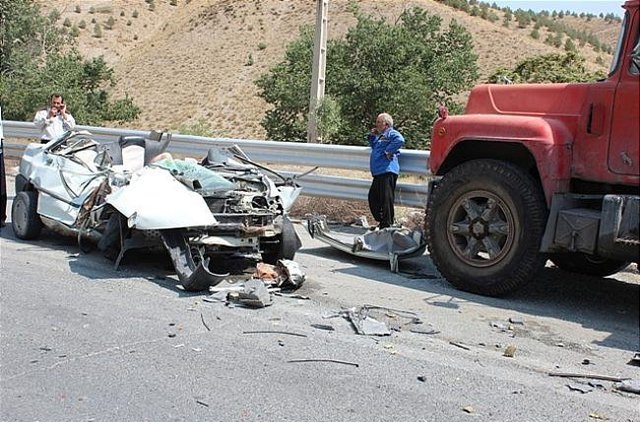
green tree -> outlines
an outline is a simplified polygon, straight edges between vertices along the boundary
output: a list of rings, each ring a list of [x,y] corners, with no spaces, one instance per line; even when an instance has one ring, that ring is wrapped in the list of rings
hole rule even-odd
[[[333,137],[339,132],[343,123],[340,105],[335,99],[330,96],[325,96],[320,103],[316,110],[316,117],[319,135],[322,140],[325,141],[330,142]]]
[[[102,36],[102,32],[100,24],[96,23],[94,26],[93,35],[96,38],[101,38]]]
[[[576,47],[571,38],[567,38],[565,42],[564,48],[566,52],[576,51]]]
[[[105,24],[105,28],[109,30],[112,30],[115,24],[115,19],[113,18],[114,17],[110,15]]]
[[[49,95],[53,92],[63,93],[71,111],[79,124],[97,125],[107,121],[126,121],[134,118],[141,112],[130,97],[110,102],[106,90],[113,82],[113,72],[101,57],[86,61],[73,47],[73,37],[54,24],[59,17],[43,17],[37,3],[27,0],[13,0],[3,3],[0,9],[0,102],[3,106],[4,117],[11,120],[30,121],[37,109],[47,104]]]
[[[324,141],[342,144],[367,144],[362,135],[368,132],[378,113],[386,111],[394,117],[395,125],[405,136],[408,148],[423,148],[428,145],[431,127],[437,105],[446,103],[453,112],[462,109],[453,99],[455,95],[470,88],[477,78],[477,65],[470,34],[454,20],[445,31],[441,29],[441,19],[418,7],[403,13],[396,24],[361,14],[356,10],[357,24],[349,29],[344,39],[328,41],[325,93],[335,101],[335,109],[340,110],[341,118],[338,123],[332,123],[336,133]],[[298,39],[288,46],[285,59],[257,80],[259,95],[274,107],[266,113],[262,123],[270,138],[278,140],[297,141],[306,139],[313,43],[313,31],[309,28],[303,28]]]
[[[531,38],[538,40],[540,38],[540,34],[538,30],[534,28],[531,32],[530,34]]]
[[[565,54],[552,54],[537,56],[523,60],[516,65],[514,69],[500,68],[490,76],[488,80],[489,83],[500,83],[506,79],[514,83],[552,83],[575,82],[585,82],[592,81],[603,78],[605,75],[601,72],[592,73],[587,70],[585,64],[585,58],[577,53],[573,51]]]

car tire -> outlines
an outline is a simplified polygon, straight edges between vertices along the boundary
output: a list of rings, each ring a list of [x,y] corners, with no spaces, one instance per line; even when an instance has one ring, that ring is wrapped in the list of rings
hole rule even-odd
[[[539,249],[546,222],[547,210],[545,200],[538,183],[522,169],[510,163],[496,160],[485,159],[465,162],[447,172],[430,194],[425,222],[428,247],[431,259],[443,276],[458,289],[489,296],[499,296],[517,289],[532,279],[545,261]]]
[[[15,191],[16,193],[28,190],[29,183],[28,179],[24,176],[20,174],[17,174],[15,178]]]
[[[281,259],[293,260],[297,251],[300,247],[301,243],[294,226],[288,217],[284,216],[282,226],[282,233],[275,237],[275,238],[263,243],[262,248],[263,252],[261,254],[263,262],[274,265]]]
[[[34,191],[17,192],[12,205],[12,225],[14,233],[19,239],[28,240],[34,239],[38,237],[43,227],[42,222],[37,212],[37,205],[38,193]]]
[[[595,255],[591,255],[579,252],[573,253],[560,253],[552,254],[549,258],[556,266],[562,270],[569,272],[588,275],[603,277],[614,274],[622,270],[628,266],[629,262],[625,261],[603,258]]]

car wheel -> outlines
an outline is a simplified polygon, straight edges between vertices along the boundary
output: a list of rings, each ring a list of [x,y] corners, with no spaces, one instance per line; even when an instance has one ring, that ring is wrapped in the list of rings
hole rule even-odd
[[[517,289],[530,280],[544,263],[544,257],[538,252],[545,225],[547,212],[545,201],[537,182],[522,169],[509,163],[495,160],[473,160],[457,166],[445,175],[430,195],[426,216],[426,230],[429,253],[441,274],[453,285],[459,289],[490,296],[498,296]]]
[[[549,258],[557,267],[565,271],[575,273],[602,277],[614,274],[622,270],[628,266],[629,262],[625,261],[603,258],[595,255],[591,255],[579,252],[573,253],[562,253],[552,254]]]
[[[274,265],[281,259],[293,260],[297,251],[301,246],[301,242],[290,219],[283,216],[282,230],[281,234],[272,239],[263,242],[261,246],[263,251],[261,254],[263,262]]]
[[[34,239],[38,237],[42,229],[42,222],[37,212],[37,192],[33,191],[17,192],[12,206],[12,224],[13,230],[16,236],[21,239],[26,240]]]
[[[15,180],[15,193],[20,192],[26,190],[29,183],[28,179],[24,176],[20,174],[17,174]]]

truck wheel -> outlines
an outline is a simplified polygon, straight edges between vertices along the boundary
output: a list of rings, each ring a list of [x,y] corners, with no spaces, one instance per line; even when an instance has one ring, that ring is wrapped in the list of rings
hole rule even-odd
[[[456,288],[488,296],[498,296],[517,289],[532,279],[545,262],[543,256],[538,252],[546,221],[547,209],[541,189],[533,178],[520,168],[510,163],[488,159],[465,162],[448,172],[430,194],[425,221],[428,247],[431,258],[442,275]]]
[[[552,254],[549,258],[557,267],[565,271],[570,272],[588,275],[598,276],[602,277],[614,274],[622,270],[628,266],[630,262],[598,257],[600,256],[592,255],[579,252],[573,253],[562,253]]]
[[[12,207],[12,227],[15,234],[18,238],[25,240],[30,240],[38,237],[42,229],[42,222],[37,212],[37,203],[38,193],[34,191],[22,191],[16,193]]]

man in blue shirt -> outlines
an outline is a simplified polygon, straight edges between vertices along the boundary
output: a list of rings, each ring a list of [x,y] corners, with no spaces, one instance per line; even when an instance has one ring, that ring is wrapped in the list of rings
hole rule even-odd
[[[404,138],[397,130],[393,129],[393,120],[390,114],[382,113],[376,118],[376,125],[368,136],[368,141],[371,148],[370,163],[370,168],[373,179],[368,195],[368,201],[371,213],[375,220],[379,222],[378,229],[386,228],[394,225],[394,211],[395,189],[399,171],[399,164],[398,160],[399,150],[404,144]]]

